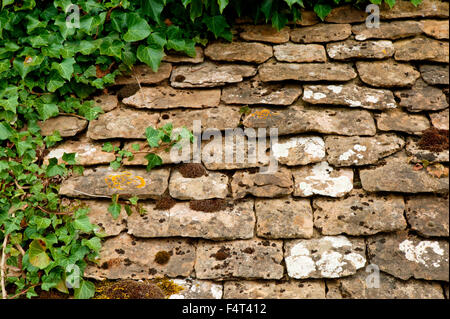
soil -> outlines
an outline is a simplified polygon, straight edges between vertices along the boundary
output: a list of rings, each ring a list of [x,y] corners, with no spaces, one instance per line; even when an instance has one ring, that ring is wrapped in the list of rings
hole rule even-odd
[[[168,210],[175,206],[176,202],[175,200],[168,195],[164,195],[156,202],[155,209],[160,210]]]
[[[139,85],[137,84],[129,84],[131,85],[126,85],[119,89],[117,93],[119,99],[121,99],[126,98],[135,94],[139,89]]]
[[[179,166],[178,170],[184,178],[197,178],[208,175],[207,174],[207,172],[203,165],[198,163],[186,163],[188,164],[183,164]]]
[[[427,150],[434,152],[440,152],[449,149],[449,130],[440,130],[436,128],[432,127],[422,132],[424,133],[418,143],[418,146],[420,149]]]
[[[150,282],[145,281],[141,282],[130,280],[121,280],[117,281],[109,281],[98,283],[96,289],[96,294],[93,299],[165,299],[165,295],[161,289],[155,284]]]
[[[194,200],[190,201],[189,205],[192,210],[206,212],[215,212],[224,210],[228,207],[233,205],[228,204],[226,200],[222,199],[208,199],[206,200]]]

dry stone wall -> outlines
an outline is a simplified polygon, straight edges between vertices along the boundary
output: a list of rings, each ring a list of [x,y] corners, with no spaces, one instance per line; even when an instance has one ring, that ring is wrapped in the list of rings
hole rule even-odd
[[[416,9],[407,1],[398,1],[392,11],[382,7],[380,28],[366,28],[366,13],[347,7],[337,8],[322,24],[311,12],[305,12],[303,21],[278,32],[266,25],[237,25],[233,43],[212,42],[204,49],[199,47],[195,58],[168,54],[157,73],[144,66],[135,67],[134,75],[120,77],[115,86],[94,100],[106,112],[90,122],[64,115],[41,123],[44,135],[59,130],[65,141],[50,151],[46,158],[61,158],[64,153],[76,152],[78,161],[87,168],[82,176],[72,176],[61,182],[60,193],[70,199],[78,199],[91,208],[90,217],[107,235],[98,265],[89,265],[85,276],[96,279],[149,279],[166,276],[186,288],[173,298],[448,298],[449,265],[448,150],[424,150],[419,141],[427,128],[449,130],[449,47],[448,2],[426,0]],[[186,177],[166,153],[159,151],[165,165],[148,173],[144,168],[148,151],[143,133],[148,126],[159,127],[167,123],[192,129],[194,120],[201,120],[203,132],[208,128],[278,128],[279,140],[270,147],[279,164],[278,172],[263,174],[258,170],[268,162],[223,163],[219,161],[203,162],[206,169],[195,177]],[[116,221],[107,212],[108,200],[114,193],[125,199],[135,195],[140,198],[147,213],[128,216],[123,211]],[[133,152],[136,156],[117,173],[107,166],[115,157],[101,149],[106,140]],[[368,279],[374,266],[380,270],[379,288],[373,288]],[[162,209],[155,202],[168,195],[176,202],[172,208]],[[108,180],[121,173],[128,183],[110,184]],[[218,149],[210,146],[206,153],[222,156]],[[215,206],[216,211],[202,211],[199,207]],[[251,151],[246,144],[243,156],[247,159]],[[140,152],[132,149],[133,143],[141,144]]]

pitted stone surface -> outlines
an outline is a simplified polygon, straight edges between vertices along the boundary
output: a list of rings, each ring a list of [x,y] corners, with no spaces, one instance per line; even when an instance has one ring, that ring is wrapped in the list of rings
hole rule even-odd
[[[172,282],[179,286],[183,287],[184,289],[177,293],[170,296],[169,299],[222,299],[223,295],[223,285],[211,281],[192,279],[194,278],[187,278],[185,279],[173,279]]]
[[[253,42],[243,42],[221,43],[216,42],[208,45],[205,51],[205,55],[212,60],[219,61],[238,62],[261,63],[266,61],[273,56],[273,50],[271,46],[259,43]]]
[[[389,232],[406,229],[407,225],[403,215],[405,208],[405,204],[402,196],[391,195],[383,196],[367,194],[359,190],[353,190],[349,196],[341,200],[322,198],[313,199],[314,215],[314,226],[324,235],[334,235],[345,234],[353,236],[372,235],[381,232]]]
[[[449,197],[440,197],[428,195],[423,195],[421,196],[413,197],[406,199],[406,217],[412,229],[418,232],[421,236],[430,237],[436,237],[440,236],[445,237],[449,237]]]
[[[430,117],[432,125],[438,129],[449,130],[449,110],[447,107],[447,109],[440,112],[430,113]]]
[[[87,206],[89,210],[88,216],[91,223],[97,225],[99,228],[97,232],[103,233],[107,236],[117,236],[127,228],[127,215],[124,209],[122,209],[118,218],[114,220],[111,215],[108,211],[108,208],[111,203],[110,201],[86,200],[82,200],[82,204]]]
[[[431,111],[440,110],[444,109],[448,107],[448,103],[444,94],[440,89],[430,86],[429,86],[419,78],[411,89],[407,90],[396,91],[395,94],[400,100],[400,106],[407,108],[409,112]]]
[[[449,83],[449,66],[447,65],[432,65],[424,64],[419,67],[423,79],[427,84],[434,85],[448,85]]]
[[[56,131],[58,131],[61,137],[67,137],[74,136],[84,130],[88,126],[88,122],[89,121],[72,116],[61,115],[56,117],[48,119],[45,121],[39,121],[38,124],[41,129],[41,136],[48,136],[52,135]]]
[[[423,0],[421,4],[416,7],[410,1],[406,0],[398,0],[391,9],[385,2],[381,6],[380,15],[381,19],[393,19],[404,18],[427,17],[435,17],[444,18],[449,16],[449,3],[436,0]]]
[[[289,29],[290,28],[286,27],[278,31],[270,25],[246,25],[242,26],[243,30],[240,34],[241,38],[248,41],[256,41],[274,43],[276,44],[288,42],[290,37],[289,33]]]
[[[299,44],[287,43],[280,45],[274,46],[274,54],[275,58],[279,61],[286,62],[326,62],[327,60],[326,51],[322,45],[312,44],[305,45]]]
[[[197,278],[202,279],[212,279],[219,280],[237,278],[255,279],[259,278],[264,279],[279,279],[283,277],[283,266],[280,264],[283,259],[283,241],[273,240],[249,239],[251,240],[240,240],[228,242],[220,242],[216,243],[207,241],[199,241],[197,248],[197,256],[195,266],[195,270]]]
[[[372,39],[387,39],[394,40],[418,35],[422,33],[422,26],[420,22],[416,21],[396,21],[392,22],[384,22],[380,23],[379,28],[367,28],[366,24],[352,25],[352,31],[356,40],[361,41]]]
[[[423,32],[429,36],[433,37],[437,39],[449,39],[449,25],[448,21],[442,20],[423,20],[422,22],[421,20],[422,28]]]
[[[395,60],[403,61],[426,60],[430,61],[437,62],[449,63],[449,43],[432,39],[425,37],[416,37],[416,38],[398,41],[394,43],[395,49]]]
[[[425,115],[419,114],[411,114],[403,111],[399,109],[384,112],[376,116],[377,126],[379,130],[384,131],[395,131],[409,133],[407,134],[421,135],[424,130],[428,129],[430,125],[429,121]]]
[[[342,42],[329,43],[326,47],[328,55],[333,59],[338,60],[345,60],[354,58],[367,59],[382,59],[393,56],[395,51],[394,46],[392,42],[387,40],[371,41],[366,41],[362,42],[353,40],[347,40]]]
[[[136,83],[145,84],[154,84],[159,83],[169,78],[172,71],[172,67],[170,63],[161,63],[161,64],[157,72],[154,72],[151,68],[146,65],[142,65],[134,66],[133,69],[129,75],[120,76],[116,79],[115,84],[119,85],[138,84]]]
[[[95,97],[94,99],[95,105],[100,107],[104,112],[108,112],[118,107],[119,103],[117,95],[103,94],[103,95]]]
[[[314,278],[339,278],[355,274],[357,270],[365,266],[366,262],[365,253],[365,244],[363,239],[349,239],[344,236],[327,236],[319,238],[285,241],[285,259],[288,275],[289,277],[297,279]]]
[[[415,68],[408,64],[396,62],[392,60],[384,60],[382,61],[374,61],[366,62],[360,61],[356,62],[357,69],[360,77],[363,82],[376,87],[407,87],[412,86],[419,77],[420,73]]]
[[[449,150],[447,149],[440,152],[434,152],[427,150],[421,149],[418,145],[419,138],[409,137],[407,140],[406,150],[411,162],[417,163],[430,162],[428,163],[441,162],[449,162]]]
[[[162,61],[174,63],[191,63],[195,64],[202,63],[204,60],[204,53],[202,48],[197,46],[195,49],[196,53],[195,57],[191,57],[186,55],[181,54],[177,54],[177,52],[174,52],[167,55],[163,57]]]
[[[351,24],[318,24],[311,26],[298,28],[291,30],[291,41],[299,43],[308,43],[327,42],[343,40],[347,39],[351,34]]]
[[[299,137],[282,138],[276,143],[272,144],[271,148],[273,155],[279,163],[290,166],[303,165],[322,161],[325,157],[325,144],[322,138],[317,136],[303,136]]]
[[[224,174],[213,172],[208,172],[206,176],[202,176],[197,178],[189,178],[183,177],[179,171],[174,171],[170,177],[169,188],[170,195],[174,198],[185,200],[191,200],[189,199],[200,200],[218,198],[225,198],[228,194],[228,177]]]

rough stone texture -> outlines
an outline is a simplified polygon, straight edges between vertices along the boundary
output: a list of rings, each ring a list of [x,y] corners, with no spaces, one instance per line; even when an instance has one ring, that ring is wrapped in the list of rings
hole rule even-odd
[[[361,22],[365,21],[368,15],[364,10],[360,10],[350,5],[345,5],[337,8],[333,8],[329,14],[325,19],[326,22],[331,23],[352,23]]]
[[[240,37],[245,40],[250,41],[256,41],[272,43],[278,44],[288,42],[290,37],[289,33],[289,29],[290,28],[286,27],[278,31],[270,25],[246,25],[242,26],[243,32],[240,33]]]
[[[88,216],[91,223],[97,225],[99,228],[98,232],[100,232],[108,236],[117,236],[127,228],[127,214],[123,208],[121,212],[117,219],[113,219],[111,215],[108,211],[108,208],[111,203],[110,201],[86,200],[82,200],[82,204],[87,206],[89,210]]]
[[[356,136],[352,137],[336,136],[329,136],[325,137],[325,144],[327,156],[327,160],[331,165],[340,167],[343,166],[357,166],[377,163],[380,159],[392,154],[403,148],[406,142],[401,138],[394,134],[381,134],[373,137],[362,137]]]
[[[404,132],[410,134],[421,135],[423,131],[430,127],[429,121],[424,115],[418,114],[410,114],[399,109],[384,112],[376,116],[377,126],[379,130],[384,131],[395,131]]]
[[[423,195],[424,196],[411,197],[406,200],[406,217],[412,229],[418,232],[421,236],[430,237],[440,236],[447,237],[449,236],[449,200],[448,196],[442,197]]]
[[[144,207],[147,211],[145,215],[133,214],[128,217],[128,233],[136,237],[148,238],[157,237],[193,237],[217,240],[250,239],[254,236],[255,217],[253,210],[253,200],[236,203],[218,212],[204,212],[192,210],[186,202],[178,203],[170,209],[166,210],[160,210],[156,209],[154,204],[144,204]]]
[[[191,65],[179,66],[174,69],[170,80],[173,87],[183,88],[212,87],[222,86],[228,83],[234,83],[241,82],[246,77],[250,77],[256,75],[256,68],[248,65],[230,65],[232,64],[222,65],[216,64],[209,62],[205,62],[197,65]]]
[[[449,162],[449,150],[447,149],[440,152],[434,152],[427,150],[421,149],[417,144],[419,140],[418,138],[409,137],[407,141],[406,150],[411,162],[417,163],[430,162],[428,163],[441,162]]]
[[[423,32],[429,36],[433,37],[437,39],[449,39],[449,25],[448,21],[444,20],[422,20],[421,23]]]
[[[284,268],[281,264],[283,257],[283,245],[282,241],[274,240],[262,240],[257,238],[249,240],[241,240],[217,243],[205,241],[199,241],[197,248],[197,256],[195,266],[195,270],[197,278],[202,279],[212,279],[219,280],[237,278],[242,278],[251,279],[255,278],[268,279],[280,279],[283,275]]]
[[[360,177],[363,189],[370,192],[377,192],[381,191],[390,192],[417,193],[429,192],[444,193],[448,192],[449,184],[448,177],[444,177],[438,178],[431,175],[425,170],[413,170],[414,165],[408,163],[408,159],[404,153],[400,153],[392,156],[386,159],[386,164],[373,169],[369,168],[360,170]]]
[[[312,44],[305,45],[299,44],[287,43],[280,45],[274,46],[274,54],[275,58],[279,61],[286,62],[326,62],[327,60],[326,51],[322,45]]]
[[[158,155],[162,160],[162,164],[176,164],[182,162],[186,162],[192,159],[192,144],[188,141],[180,143],[184,146],[178,152],[176,148],[172,148],[168,153],[164,148],[160,149],[151,148],[147,141],[141,141],[137,140],[137,141],[128,142],[124,143],[123,149],[132,153],[133,153],[133,159],[129,160],[126,156],[123,160],[123,164],[127,166],[132,165],[148,165],[148,160],[144,157],[151,153]],[[135,151],[133,148],[134,143],[135,144],[139,145],[139,150]]]
[[[324,282],[318,281],[301,281],[291,280],[282,282],[272,281],[228,281],[224,283],[224,299],[325,299],[325,286]]]
[[[375,109],[380,110],[396,108],[397,106],[393,93],[387,90],[369,88],[352,84],[346,84],[342,85],[309,85],[304,87],[304,93],[302,99],[307,102],[313,104],[324,104],[339,105],[353,107],[359,107],[369,109]]]
[[[304,165],[312,163],[319,162],[325,158],[325,144],[322,138],[317,136],[302,136],[300,137],[281,138],[277,143],[272,144],[271,148],[273,155],[280,164],[291,166],[300,165]]]
[[[162,195],[167,188],[169,175],[169,169],[154,169],[149,172],[144,169],[134,169],[114,171],[109,167],[99,167],[92,169],[85,169],[82,176],[72,176],[62,182],[59,192],[59,194],[71,197],[88,198],[104,197],[108,198],[117,193],[122,198],[137,196],[140,198],[157,198]]]
[[[195,260],[195,247],[187,241],[183,239],[162,239],[138,240],[126,234],[122,234],[118,236],[107,240],[103,244],[98,262],[99,266],[91,265],[87,267],[84,274],[87,278],[91,278],[99,280],[108,279],[150,279],[164,276],[171,277],[183,276],[185,277],[189,276],[193,269]],[[166,252],[171,256],[166,264],[159,264],[155,259],[157,253],[162,251]]]
[[[442,240],[423,240],[413,235],[409,235],[405,232],[398,232],[398,233],[379,235],[368,238],[368,249],[370,262],[379,266],[380,270],[392,275],[403,280],[413,277],[417,279],[449,281],[449,246],[448,241]]]
[[[440,112],[432,113],[429,114],[433,126],[439,129],[448,130],[449,130],[449,110],[447,109],[445,110]]]
[[[67,137],[74,136],[82,131],[87,127],[88,121],[83,119],[78,118],[73,116],[67,116],[64,115],[51,118],[45,121],[39,121],[38,124],[41,129],[41,136],[47,136],[52,135],[57,130],[62,137]]]
[[[137,84],[137,83],[144,84],[154,84],[159,83],[169,78],[171,74],[172,70],[172,65],[169,63],[161,63],[161,64],[157,72],[154,72],[151,68],[146,65],[142,65],[134,66],[132,71],[130,75],[125,75],[117,77],[115,83],[116,85],[120,85]]]
[[[447,65],[430,65],[424,64],[419,66],[420,70],[423,79],[427,84],[434,85],[449,85],[449,66]]]
[[[439,89],[428,85],[420,79],[416,81],[416,82],[412,88],[407,90],[396,91],[395,94],[400,100],[399,105],[406,108],[411,112],[430,111],[441,110],[446,108],[449,106],[445,96],[443,92]]]
[[[298,200],[288,197],[289,198],[273,199],[257,199],[255,202],[255,209],[257,222],[256,227],[256,232],[258,237],[277,239],[278,238],[311,238],[313,235],[313,216],[310,201],[305,199]]]
[[[425,37],[416,37],[416,38],[398,41],[394,43],[395,49],[395,60],[402,61],[428,60],[429,61],[438,62],[449,63],[449,43],[432,39]]]
[[[357,25],[352,25],[352,31],[355,36],[355,40],[362,41],[369,39],[389,39],[394,40],[418,35],[422,33],[422,26],[420,22],[416,21],[395,21],[393,22],[381,22],[378,28],[367,28],[365,23]]]
[[[104,94],[94,98],[95,105],[100,107],[104,112],[108,112],[118,107],[119,103],[117,95]]]
[[[185,200],[191,200],[189,199],[200,200],[218,198],[225,198],[228,193],[228,177],[224,174],[213,172],[208,172],[206,176],[195,178],[189,178],[183,177],[179,171],[174,171],[170,177],[169,188],[170,195],[174,198]]]
[[[438,283],[411,279],[407,281],[399,280],[382,272],[379,273],[379,281],[372,281],[371,273],[360,270],[355,275],[339,280],[333,280],[327,281],[327,285],[328,291],[326,295],[326,299],[442,299],[444,298],[440,284]],[[374,287],[378,283],[378,288]]]
[[[342,42],[328,43],[326,47],[327,52],[330,58],[337,60],[346,60],[354,58],[367,59],[383,59],[394,55],[394,46],[392,42],[387,40],[371,41],[366,41],[362,42],[353,40],[347,40]]]
[[[151,113],[143,111],[123,108],[119,108],[110,112],[100,115],[96,120],[90,121],[87,136],[94,140],[98,140],[116,138],[139,139],[145,138],[145,131],[148,126],[156,127],[159,118],[159,114]]]
[[[300,9],[301,15],[300,20],[296,21],[295,23],[296,25],[307,26],[315,25],[321,21],[320,19],[314,11],[310,11],[302,9]]]
[[[173,279],[172,282],[179,286],[183,287],[184,289],[176,294],[171,295],[168,299],[222,299],[223,295],[223,285],[209,281],[192,279],[191,277],[186,279]]]
[[[127,98],[123,99],[123,103],[137,108],[154,109],[168,109],[182,107],[192,108],[215,107],[219,105],[220,101],[221,93],[220,89],[202,90],[184,90],[174,89],[167,85],[168,86],[146,87],[141,89],[133,95]]]
[[[232,194],[233,198],[237,199],[245,197],[248,194],[258,197],[276,197],[291,194],[293,189],[292,184],[292,175],[290,171],[284,168],[279,167],[275,173],[260,173],[258,172],[254,173],[238,171],[233,175],[231,183]]]
[[[212,60],[219,61],[238,62],[261,63],[266,61],[273,56],[273,50],[271,46],[259,43],[253,42],[243,42],[221,43],[216,43],[209,44],[205,51],[205,55]]]
[[[198,46],[195,49],[196,53],[195,57],[190,57],[186,55],[182,54],[177,54],[177,52],[172,52],[169,54],[163,57],[162,61],[174,63],[191,63],[195,64],[202,63],[204,60],[204,53],[202,48]]]
[[[343,236],[327,236],[319,238],[285,241],[285,259],[288,276],[295,279],[316,278],[336,278],[348,276],[356,273],[357,270],[365,266],[366,262],[365,253],[365,244],[363,239],[349,239]]]
[[[261,119],[250,115],[244,118],[243,124],[247,127],[258,128],[278,128],[278,134],[283,135],[310,132],[317,132],[327,134],[335,134],[351,136],[356,135],[375,135],[376,131],[375,124],[372,116],[368,111],[362,110],[337,109],[329,108],[311,108],[303,107],[300,103],[283,110],[278,110],[271,113],[271,116],[265,119]]]
[[[393,19],[404,18],[427,17],[437,17],[444,18],[449,16],[449,3],[436,0],[425,0],[420,4],[416,7],[410,1],[406,0],[397,0],[392,9],[384,2],[380,7],[380,15],[381,19]]]
[[[360,77],[363,82],[376,87],[405,87],[412,86],[419,77],[420,73],[415,68],[408,64],[400,63],[390,60],[385,60],[383,61],[378,61],[364,62],[362,61],[356,62],[357,69]]]
[[[351,34],[351,24],[317,24],[317,25],[299,28],[291,30],[291,39],[293,42],[304,43],[308,43],[327,42],[343,40],[347,39]]]
[[[260,66],[259,73],[261,80],[265,82],[290,80],[303,81],[348,81],[355,78],[357,76],[354,68],[350,65],[342,63],[304,63],[302,64],[270,62],[270,61]]]
[[[353,236],[372,235],[381,232],[389,232],[406,229],[407,225],[403,215],[405,208],[405,204],[401,196],[391,195],[383,196],[367,194],[359,190],[355,190],[346,198],[341,200],[322,198],[313,199],[314,215],[314,226],[324,235],[334,235],[345,234]]]
[[[326,162],[324,161],[313,165],[301,167],[293,171],[294,183],[294,196],[308,197],[314,195],[320,195],[334,197],[342,197],[353,189],[353,171],[350,169],[334,169]]]

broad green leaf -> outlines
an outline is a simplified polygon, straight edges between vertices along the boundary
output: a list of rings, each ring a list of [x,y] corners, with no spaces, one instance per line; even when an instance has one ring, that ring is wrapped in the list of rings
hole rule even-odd
[[[161,11],[162,13],[165,3],[165,1],[161,0],[140,0],[143,12],[149,16],[154,21],[159,23],[160,21]]]
[[[36,107],[41,119],[44,120],[46,120],[59,114],[59,109],[57,105],[55,104],[44,104],[40,105],[37,105]]]
[[[12,136],[13,132],[13,131],[10,126],[10,125],[5,122],[0,122],[0,140],[5,140]]]
[[[332,9],[331,6],[324,4],[316,4],[314,7],[314,11],[321,20],[323,21],[327,15],[331,12]]]
[[[223,11],[227,6],[229,2],[229,0],[218,0],[219,7],[220,11],[220,13],[223,13]]]
[[[79,287],[74,289],[74,297],[77,299],[88,299],[92,298],[95,294],[95,285],[91,282],[85,280],[81,280],[80,285]]]
[[[152,153],[145,155],[145,160],[146,158],[148,162],[147,165],[147,170],[149,171],[155,167],[162,165],[162,159],[157,155]]]
[[[31,243],[28,250],[29,260],[30,264],[40,269],[44,269],[45,268],[50,264],[51,260],[49,256],[47,255],[46,250],[46,246],[44,242],[40,240],[34,239]]]
[[[395,0],[385,0],[385,1],[389,6],[391,9],[392,9],[396,2]]]
[[[151,127],[148,127],[145,134],[149,145],[151,147],[158,147],[163,135],[165,135],[159,130],[157,130]]]
[[[285,1],[289,6],[291,9],[294,4],[298,4],[302,7],[304,7],[303,0],[285,0]]]
[[[208,17],[204,18],[204,22],[207,26],[208,30],[214,34],[216,38],[223,36],[224,33],[226,29],[230,27],[223,16],[214,16],[212,17]]]
[[[112,215],[113,219],[117,219],[119,217],[121,209],[121,205],[113,202],[113,203],[110,204],[108,208],[108,212]]]
[[[137,58],[141,61],[145,63],[152,68],[152,70],[156,72],[158,69],[160,65],[161,61],[164,56],[165,55],[163,50],[161,49],[156,49],[152,47],[148,46],[141,45],[138,47],[137,54]]]
[[[138,16],[137,14],[129,14],[127,20],[128,27],[128,31],[124,34],[123,39],[128,42],[134,42],[142,40],[146,38],[150,35],[151,30],[150,27],[146,21]]]
[[[62,157],[62,160],[66,162],[67,164],[71,165],[75,165],[76,163],[76,153],[64,153]]]
[[[76,219],[73,224],[74,224],[75,229],[81,230],[82,231],[86,233],[88,233],[92,232],[93,228],[93,225],[91,224],[89,219],[88,216],[84,215]]]
[[[63,79],[70,80],[74,71],[75,58],[66,58],[60,63],[53,62],[52,67],[52,69],[57,70],[60,75]]]

